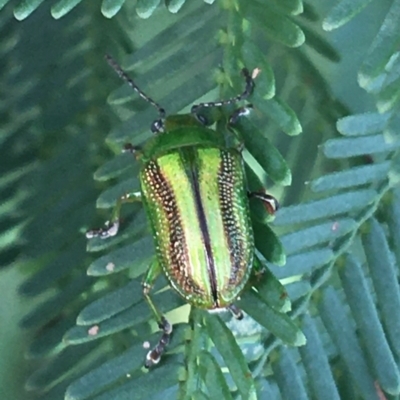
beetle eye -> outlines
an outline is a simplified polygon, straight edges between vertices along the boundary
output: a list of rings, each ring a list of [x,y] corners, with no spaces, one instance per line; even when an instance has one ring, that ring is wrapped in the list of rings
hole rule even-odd
[[[203,125],[208,125],[209,123],[208,119],[203,115],[199,114],[195,114],[196,117],[199,122]]]
[[[229,120],[229,124],[236,124],[241,116],[249,115],[250,112],[253,107],[253,105],[251,104],[249,104],[244,107],[242,107],[236,110],[232,115]]]

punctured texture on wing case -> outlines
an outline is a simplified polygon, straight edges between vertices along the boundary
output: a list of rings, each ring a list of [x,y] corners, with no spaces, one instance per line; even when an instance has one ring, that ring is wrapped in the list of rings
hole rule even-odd
[[[241,157],[237,150],[208,146],[189,146],[154,157],[143,166],[140,176],[145,207],[150,221],[155,242],[158,260],[173,288],[190,303],[197,307],[209,309],[225,307],[232,303],[244,287],[250,275],[254,251],[254,241],[249,212],[247,193]]]

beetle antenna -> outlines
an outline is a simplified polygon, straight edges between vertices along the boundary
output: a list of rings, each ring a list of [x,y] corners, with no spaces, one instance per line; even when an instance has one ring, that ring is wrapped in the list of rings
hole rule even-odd
[[[223,100],[215,102],[202,103],[195,105],[191,108],[191,113],[196,114],[199,109],[209,107],[216,107],[235,103],[245,99],[250,96],[252,92],[255,85],[252,77],[247,68],[242,68],[242,75],[244,76],[246,84],[244,91],[240,94],[227,100]]]
[[[159,114],[161,120],[165,118],[166,114],[165,110],[156,102],[151,98],[144,93],[127,74],[127,73],[123,71],[121,67],[110,55],[106,54],[105,58],[109,65],[113,68],[120,78],[126,81],[140,96],[142,98],[156,108]]]

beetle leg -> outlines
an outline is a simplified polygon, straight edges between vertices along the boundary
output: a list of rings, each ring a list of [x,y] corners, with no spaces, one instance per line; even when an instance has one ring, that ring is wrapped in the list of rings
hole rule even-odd
[[[145,368],[149,368],[156,364],[160,361],[161,357],[169,343],[172,332],[172,326],[164,316],[161,316],[161,319],[158,325],[160,329],[163,333],[158,343],[152,350],[147,353],[145,363]]]
[[[242,310],[237,307],[236,305],[232,304],[227,307],[226,307],[233,315],[236,319],[241,320],[243,318],[243,314]]]
[[[124,195],[118,199],[116,205],[113,210],[111,220],[106,222],[103,228],[92,229],[86,232],[86,236],[88,239],[96,237],[103,239],[114,236],[118,233],[120,220],[120,214],[122,205],[126,203],[132,203],[137,201],[141,201],[141,196],[140,192],[132,192]]]
[[[254,276],[258,279],[264,274],[265,268],[264,264],[262,263],[258,257],[254,257],[253,263],[253,267],[252,272]]]
[[[277,200],[277,199],[272,196],[261,191],[259,192],[248,192],[248,197],[251,198],[253,197],[258,199],[262,201],[264,204],[267,210],[270,215],[274,215],[275,213],[279,208],[279,204]]]
[[[143,292],[144,296],[150,307],[153,313],[156,318],[159,328],[162,332],[162,336],[157,344],[153,349],[148,352],[146,356],[145,367],[149,368],[160,361],[161,357],[169,343],[171,335],[173,330],[172,325],[168,321],[158,310],[155,306],[149,294],[150,291],[156,279],[162,271],[161,266],[156,259],[151,265],[148,270],[144,279],[143,284]]]

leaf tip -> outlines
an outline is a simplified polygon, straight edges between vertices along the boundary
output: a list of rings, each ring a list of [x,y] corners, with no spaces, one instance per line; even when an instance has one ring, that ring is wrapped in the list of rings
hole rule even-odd
[[[362,72],[359,72],[357,78],[357,80],[359,84],[359,86],[363,88],[364,89],[368,89],[368,87],[371,81],[371,77]]]
[[[276,259],[274,259],[273,264],[274,264],[280,267],[285,265],[286,263],[286,254],[282,251]]]
[[[297,37],[295,41],[294,41],[290,47],[296,48],[297,47],[301,47],[299,46],[303,45],[306,40],[306,38],[304,32],[299,28],[297,35]]]
[[[296,338],[293,344],[294,346],[299,347],[306,345],[307,341],[306,337],[305,336],[302,331],[299,330],[296,336]]]
[[[292,182],[292,177],[291,172],[288,168],[286,172],[286,173],[282,180],[279,182],[284,186],[290,186]]]
[[[338,23],[338,22],[331,19],[331,18],[328,17],[323,20],[322,25],[323,30],[327,31],[328,32],[332,31],[340,27],[343,24]]]

